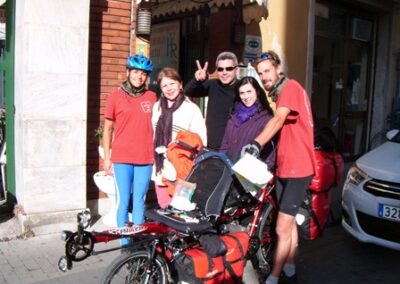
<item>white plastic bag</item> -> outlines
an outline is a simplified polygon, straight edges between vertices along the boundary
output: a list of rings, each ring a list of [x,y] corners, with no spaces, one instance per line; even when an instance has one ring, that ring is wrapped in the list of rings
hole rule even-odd
[[[241,159],[234,164],[232,168],[241,183],[246,190],[250,192],[253,196],[263,187],[270,181],[273,176],[271,172],[268,170],[268,166],[264,163],[253,156],[246,153]]]
[[[191,199],[194,193],[195,187],[196,189],[196,185],[195,183],[191,183],[186,181],[178,180],[176,186],[175,194],[174,195],[171,201],[170,205],[175,208],[179,210],[186,211],[191,211],[195,209],[196,208],[196,204],[191,202]]]

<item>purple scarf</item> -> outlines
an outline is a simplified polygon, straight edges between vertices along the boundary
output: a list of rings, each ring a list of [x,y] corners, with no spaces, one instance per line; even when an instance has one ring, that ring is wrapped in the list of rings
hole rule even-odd
[[[257,102],[254,103],[251,107],[247,107],[241,102],[239,102],[237,106],[236,112],[235,115],[236,119],[239,124],[242,124],[258,113],[258,107],[259,103]]]

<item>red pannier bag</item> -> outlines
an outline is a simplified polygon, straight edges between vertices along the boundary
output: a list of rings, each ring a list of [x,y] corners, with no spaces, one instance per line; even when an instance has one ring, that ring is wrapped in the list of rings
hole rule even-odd
[[[220,238],[225,244],[227,251],[223,258],[224,263],[225,267],[224,278],[224,283],[234,284],[237,283],[241,283],[247,258],[247,254],[249,243],[249,236],[247,232],[234,232],[221,236]]]
[[[304,221],[298,226],[301,238],[307,240],[314,240],[321,236],[327,224],[330,214],[330,203],[331,201],[329,191],[332,187],[337,186],[342,181],[344,170],[344,162],[342,156],[336,152],[328,152],[319,150],[315,150],[316,172],[307,191],[306,197],[300,207],[298,214],[304,216]]]
[[[200,247],[186,250],[181,253],[175,258],[174,265],[178,273],[179,281],[184,282],[196,284],[212,284],[223,283],[224,279],[224,265],[222,256],[212,258],[207,255],[208,254]]]
[[[336,152],[328,152],[317,150],[314,151],[315,159],[315,163],[316,167],[314,176],[309,187],[313,191],[317,192],[326,191],[332,187],[340,183],[343,176],[344,164],[342,156]]]
[[[304,219],[303,223],[298,226],[300,235],[302,239],[308,240],[312,240],[316,239],[321,236],[323,231],[327,224],[330,213],[330,205],[331,201],[329,192],[326,191],[322,192],[312,192],[311,190],[307,190],[306,196],[301,206],[300,206],[298,214],[303,215]]]

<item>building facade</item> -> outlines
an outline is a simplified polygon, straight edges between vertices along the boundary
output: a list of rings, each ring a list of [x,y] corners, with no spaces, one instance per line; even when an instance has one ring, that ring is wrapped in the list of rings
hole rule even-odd
[[[101,214],[107,205],[104,197],[94,185],[92,176],[102,165],[97,153],[98,140],[93,133],[102,123],[106,96],[125,79],[125,61],[129,54],[140,52],[151,56],[156,66],[149,85],[154,88],[154,77],[159,69],[165,66],[177,67],[185,82],[192,77],[196,67],[195,60],[209,61],[209,71],[213,74],[216,55],[225,49],[235,52],[243,66],[254,60],[261,51],[273,49],[280,54],[287,74],[302,83],[309,92],[316,119],[333,130],[341,142],[346,159],[353,160],[374,146],[383,131],[391,127],[399,127],[400,91],[400,1],[382,0],[331,1],[325,0],[222,0],[200,1],[180,0],[148,1],[118,0],[62,0],[10,1],[0,1],[0,10],[4,10],[6,35],[3,41],[0,68],[4,77],[3,94],[6,113],[7,169],[6,174],[7,190],[5,210],[12,210],[16,204],[23,228],[28,226],[37,233],[61,230],[74,223],[76,211],[89,207]],[[149,33],[149,10],[151,16]]]

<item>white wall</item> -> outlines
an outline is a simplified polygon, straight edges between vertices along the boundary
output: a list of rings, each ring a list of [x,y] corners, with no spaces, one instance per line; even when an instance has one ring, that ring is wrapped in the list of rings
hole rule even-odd
[[[57,213],[86,207],[86,144],[87,98],[88,45],[89,27],[89,0],[17,0],[16,5],[15,61],[15,136],[16,196],[26,215],[45,213]]]

